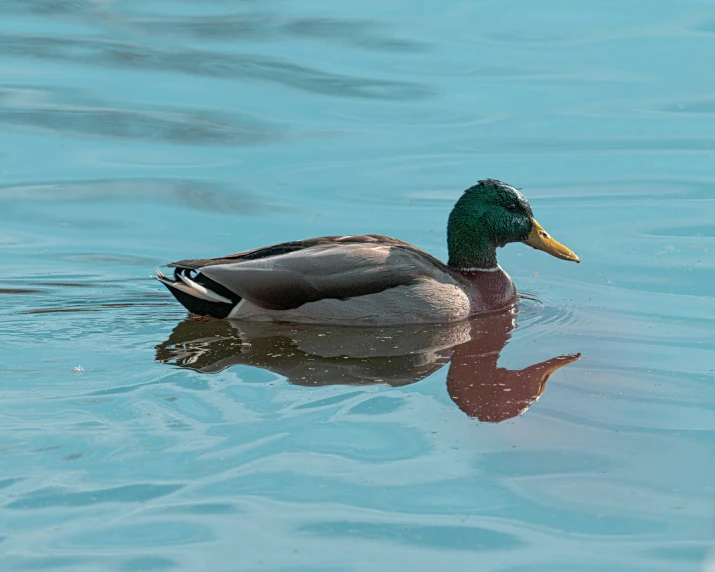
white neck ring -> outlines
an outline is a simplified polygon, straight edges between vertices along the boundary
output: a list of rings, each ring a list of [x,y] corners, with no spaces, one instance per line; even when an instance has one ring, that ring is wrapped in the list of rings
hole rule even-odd
[[[502,270],[498,264],[496,267],[490,268],[468,267],[470,268],[456,268],[455,270],[459,272],[496,272]]]

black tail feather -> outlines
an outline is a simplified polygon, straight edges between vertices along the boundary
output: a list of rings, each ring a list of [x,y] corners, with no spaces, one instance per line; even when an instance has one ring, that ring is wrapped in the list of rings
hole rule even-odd
[[[200,273],[193,277],[190,276],[190,270],[184,269],[176,269],[174,273],[175,281],[181,283],[178,274],[183,272],[186,276],[190,278],[195,282],[232,301],[232,303],[217,302],[205,300],[194,296],[171,286],[165,283],[165,285],[174,297],[191,313],[203,316],[208,316],[221,319],[226,318],[237,304],[241,301],[241,298],[223,286],[205,276]]]

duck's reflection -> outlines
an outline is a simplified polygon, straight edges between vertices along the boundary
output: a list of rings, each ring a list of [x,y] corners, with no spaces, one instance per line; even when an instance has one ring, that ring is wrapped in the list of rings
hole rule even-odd
[[[579,359],[580,355],[562,355],[517,371],[498,367],[497,361],[514,328],[515,310],[505,312],[454,324],[409,326],[382,328],[361,328],[219,321],[197,321],[190,318],[178,324],[168,339],[156,348],[156,359],[162,363],[168,363],[206,373],[218,372],[237,364],[255,366],[283,376],[291,383],[306,386],[379,384],[401,386],[419,381],[448,363],[447,387],[450,397],[463,412],[482,421],[498,422],[520,415],[543,393],[550,375],[558,369]]]

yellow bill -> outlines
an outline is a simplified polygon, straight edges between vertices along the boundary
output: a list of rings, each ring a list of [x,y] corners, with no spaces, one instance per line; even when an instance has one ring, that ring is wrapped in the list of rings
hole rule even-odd
[[[527,237],[523,242],[535,248],[548,253],[555,257],[580,263],[580,259],[572,250],[553,239],[534,218],[532,220],[533,226],[531,231]]]

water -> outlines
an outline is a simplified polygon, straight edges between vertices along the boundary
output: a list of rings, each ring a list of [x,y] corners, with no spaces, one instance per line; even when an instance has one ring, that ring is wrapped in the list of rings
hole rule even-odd
[[[399,570],[701,571],[715,567],[715,389],[714,385],[715,181],[713,170],[715,15],[709,3],[693,1],[609,2],[363,2],[357,7],[319,2],[6,0],[0,4],[0,330],[2,335],[0,521],[2,570],[215,570]],[[153,267],[181,258],[219,255],[279,241],[327,234],[382,233],[399,237],[444,258],[446,215],[462,189],[488,176],[522,187],[542,225],[581,256],[582,265],[569,264],[516,244],[500,250],[500,260],[524,295],[517,313],[480,327],[495,334],[468,343],[464,329],[334,334],[329,330],[257,331],[224,323],[192,321],[159,284],[148,279]],[[581,353],[548,378],[534,364]],[[471,366],[488,385],[476,391],[468,375]]]

